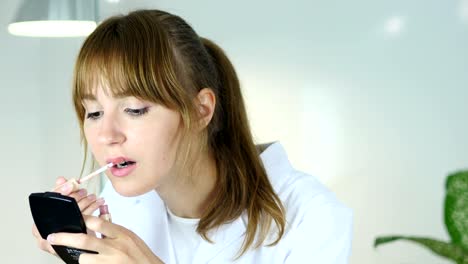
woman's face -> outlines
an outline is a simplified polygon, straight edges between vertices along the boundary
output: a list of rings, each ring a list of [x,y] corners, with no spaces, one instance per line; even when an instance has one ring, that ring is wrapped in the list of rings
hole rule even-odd
[[[111,162],[117,162],[128,161],[122,166],[115,166],[105,172],[116,191],[120,194],[126,196],[133,196],[140,195],[156,188],[168,181],[172,170],[179,141],[179,130],[181,123],[180,115],[176,112],[158,104],[140,100],[134,97],[112,97],[110,93],[105,93],[102,87],[97,87],[95,95],[82,101],[85,109],[84,131],[87,142],[95,158],[101,166]]]

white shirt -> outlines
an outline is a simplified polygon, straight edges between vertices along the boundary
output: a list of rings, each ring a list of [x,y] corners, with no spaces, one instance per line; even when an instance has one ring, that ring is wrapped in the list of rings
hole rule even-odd
[[[200,235],[196,231],[200,219],[194,219],[184,218],[174,215],[167,206],[166,208],[168,215],[169,232],[171,236],[173,244],[173,250],[178,253],[175,254],[176,259],[176,263],[191,263],[195,253],[202,239]]]
[[[337,200],[335,196],[314,177],[296,170],[290,165],[285,152],[280,143],[274,143],[267,147],[260,156],[272,185],[286,209],[286,218],[287,224],[284,236],[276,246],[272,247],[263,246],[257,249],[248,251],[235,261],[234,259],[242,245],[247,222],[245,215],[228,224],[223,225],[207,234],[215,243],[210,243],[202,239],[194,252],[190,253],[191,262],[186,263],[311,263],[322,264],[341,264],[348,263],[352,232],[352,211]],[[131,230],[141,238],[164,263],[177,263],[176,259],[188,258],[174,247],[174,238],[172,234],[167,211],[164,203],[155,191],[150,192],[140,196],[130,198],[121,196],[113,189],[112,185],[107,183],[101,195],[106,199],[114,222]]]

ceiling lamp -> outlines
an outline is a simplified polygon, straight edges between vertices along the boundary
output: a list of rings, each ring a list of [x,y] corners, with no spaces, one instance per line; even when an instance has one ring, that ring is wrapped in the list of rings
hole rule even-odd
[[[14,20],[8,25],[8,30],[12,35],[35,37],[72,37],[87,36],[96,28],[96,24],[98,11],[97,0],[25,0],[18,11]]]

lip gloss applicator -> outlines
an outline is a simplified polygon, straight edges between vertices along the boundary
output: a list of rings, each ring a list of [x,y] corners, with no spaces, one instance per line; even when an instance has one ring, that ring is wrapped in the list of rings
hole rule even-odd
[[[72,185],[72,191],[78,190],[80,188],[80,184],[81,184],[96,176],[110,168],[114,165],[113,163],[109,163],[104,166],[86,176],[79,180],[73,179],[71,179],[64,183],[60,185],[53,189],[53,191],[57,191],[61,188],[67,184],[71,183]]]
[[[99,218],[100,218],[111,223],[112,223],[112,221],[111,216],[109,212],[108,205],[103,205],[99,206]],[[103,234],[101,234],[101,238],[103,239],[107,237]]]
[[[99,207],[99,218],[100,218],[109,222],[112,222],[111,216],[109,212],[108,205],[102,205],[100,206]]]

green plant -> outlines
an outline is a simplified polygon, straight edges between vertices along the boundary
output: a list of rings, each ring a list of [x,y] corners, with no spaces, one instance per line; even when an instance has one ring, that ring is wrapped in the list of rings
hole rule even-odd
[[[446,242],[430,238],[397,235],[377,237],[374,243],[375,248],[381,245],[398,240],[404,240],[413,242],[429,249],[434,253],[438,255],[449,259],[458,264],[468,264],[468,171],[459,171],[448,176],[446,182],[446,194],[444,208],[444,218],[446,227],[452,242]]]

